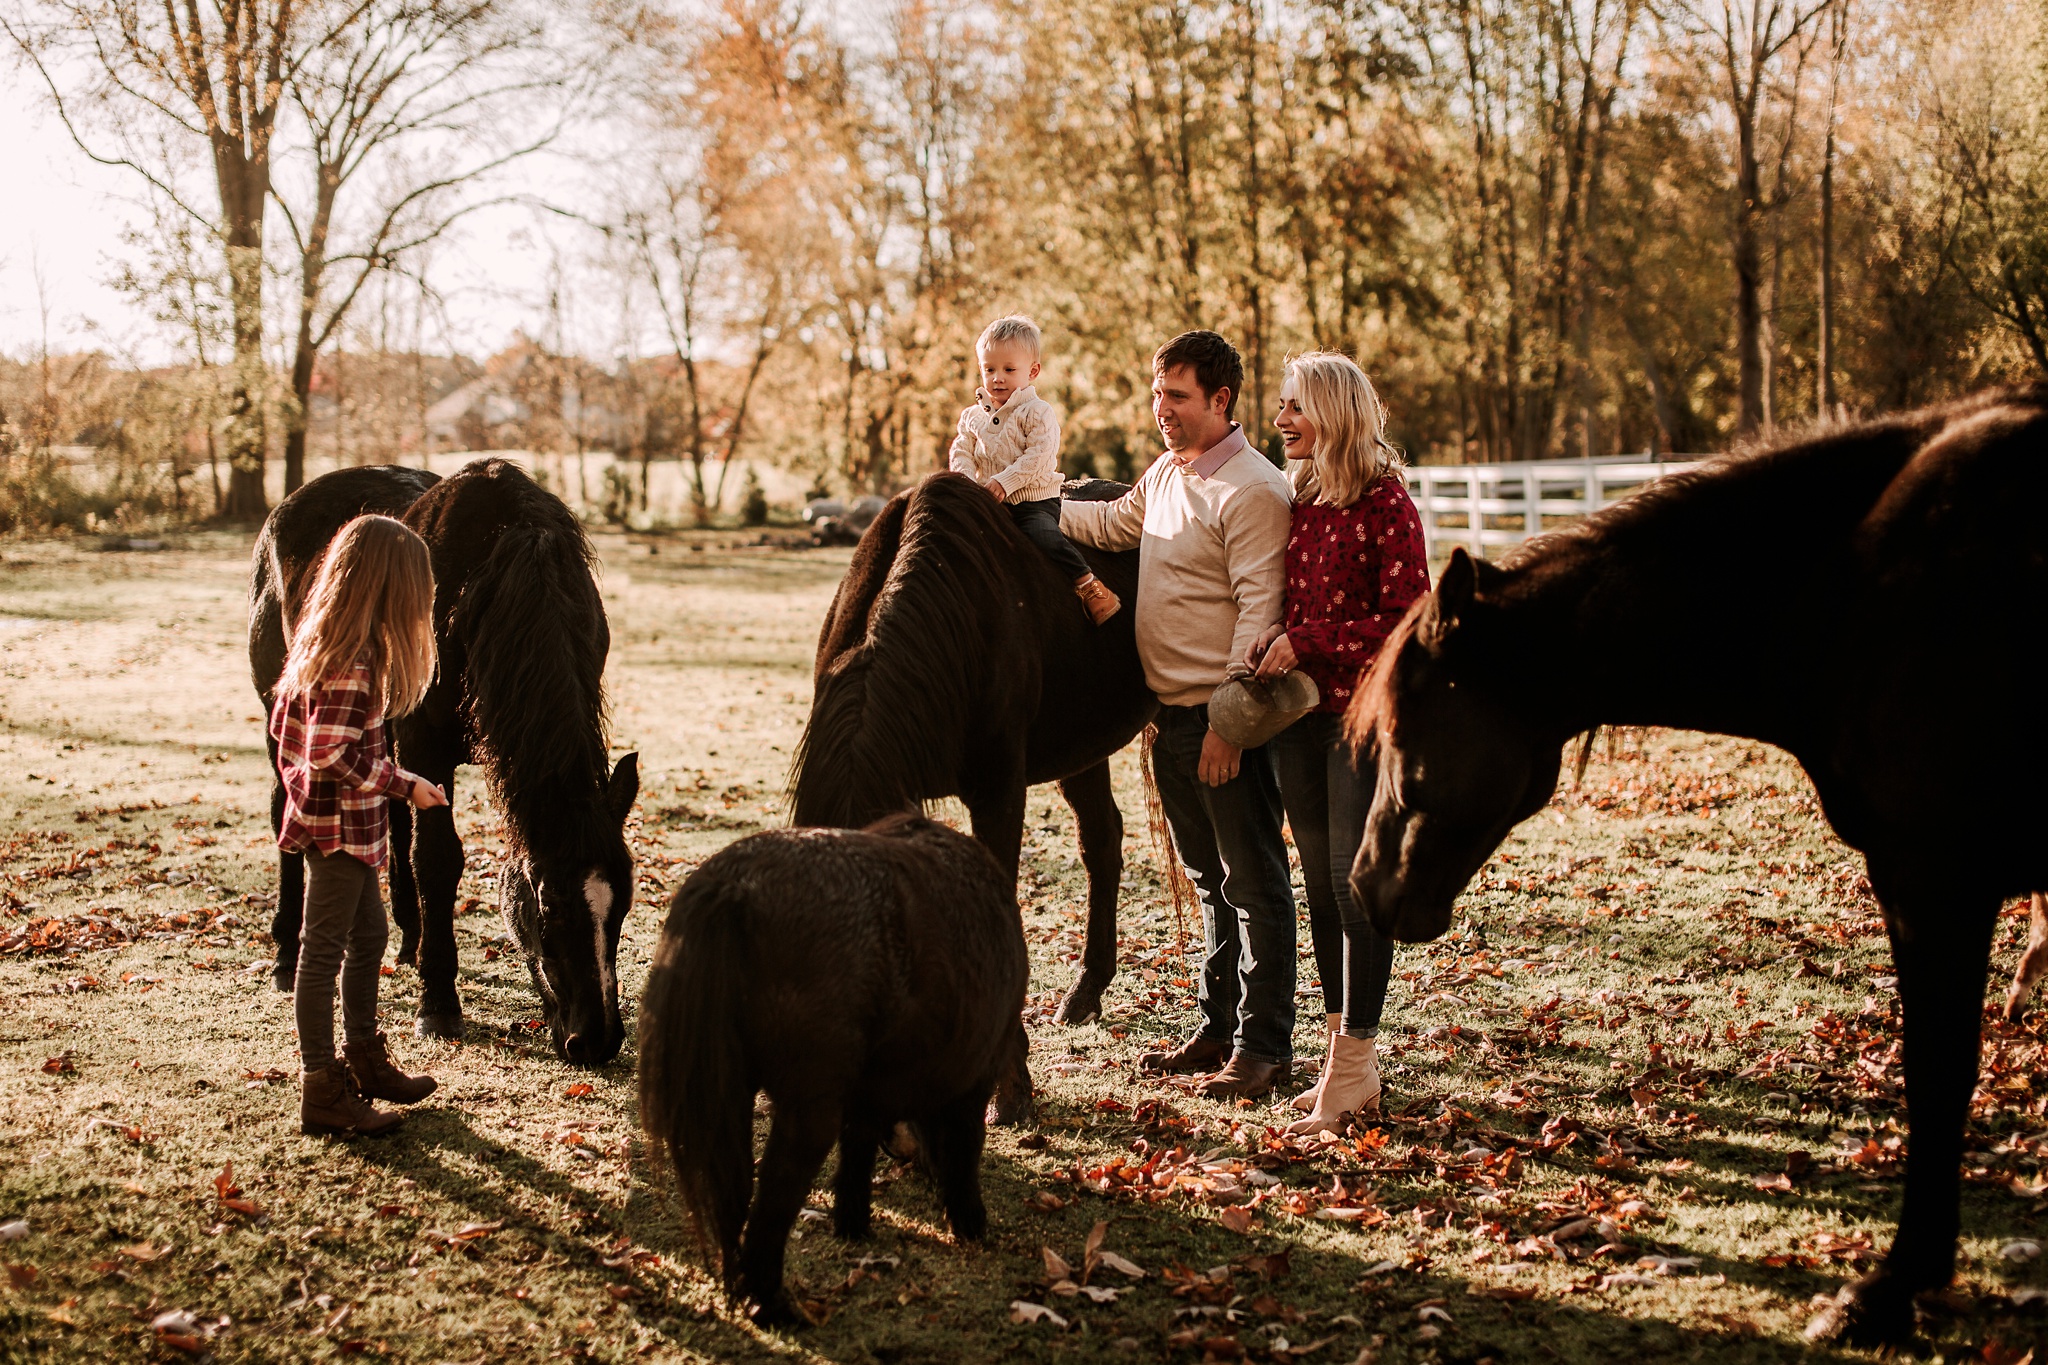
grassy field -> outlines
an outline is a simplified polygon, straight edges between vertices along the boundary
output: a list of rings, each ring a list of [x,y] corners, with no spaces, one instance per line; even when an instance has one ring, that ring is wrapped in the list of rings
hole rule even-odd
[[[0,1359],[218,1359],[974,1361],[978,1360],[1591,1361],[1831,1359],[1799,1339],[1813,1297],[1835,1289],[1889,1241],[1904,1141],[1891,967],[1858,859],[1830,838],[1800,772],[1779,753],[1741,742],[1655,732],[1597,745],[1584,780],[1521,829],[1468,893],[1453,937],[1399,955],[1386,1032],[1390,1114],[1339,1142],[1284,1142],[1274,1109],[1214,1104],[1135,1074],[1139,1049],[1191,1027],[1192,1001],[1154,855],[1133,817],[1118,978],[1099,1026],[1057,1029],[1047,1019],[1078,953],[1082,883],[1068,814],[1049,788],[1033,795],[1024,881],[1041,1128],[992,1134],[985,1172],[993,1228],[986,1246],[955,1247],[919,1174],[885,1170],[869,1244],[840,1244],[820,1217],[801,1222],[790,1265],[814,1326],[766,1336],[727,1311],[635,1134],[631,1053],[598,1074],[559,1065],[530,1031],[536,1002],[494,912],[491,820],[473,781],[455,794],[472,856],[459,932],[470,1037],[459,1047],[409,1039],[416,981],[404,970],[384,982],[399,1057],[433,1070],[443,1087],[393,1139],[349,1144],[298,1137],[290,1002],[268,985],[271,872],[261,729],[241,647],[246,540],[202,535],[155,554],[105,554],[63,543],[8,543],[0,556],[0,1295]],[[806,712],[811,642],[846,555],[613,538],[604,545],[617,747],[639,749],[646,777],[633,832],[642,879],[621,953],[627,995],[636,997],[667,895],[693,865],[738,834],[778,822],[784,769]],[[1950,1360],[2018,1361],[2041,1333],[2044,1133],[2036,1031],[1996,1025],[1972,1135],[1959,1289],[1929,1309],[1925,1333]],[[1305,992],[1298,1048],[1313,1056],[1321,1002]],[[2009,970],[2025,924],[2005,921],[1995,970]],[[1141,810],[1129,755],[1117,767],[1127,815]]]

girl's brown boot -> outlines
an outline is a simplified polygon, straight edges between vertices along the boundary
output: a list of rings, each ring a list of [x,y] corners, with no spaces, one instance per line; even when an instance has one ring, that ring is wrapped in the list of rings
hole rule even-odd
[[[409,1076],[400,1071],[389,1058],[385,1035],[380,1032],[369,1040],[345,1043],[343,1048],[348,1070],[358,1091],[365,1097],[400,1104],[417,1103],[433,1093],[437,1087],[436,1079],[426,1076]]]
[[[343,1063],[338,1060],[317,1070],[302,1072],[301,1130],[303,1134],[323,1136],[378,1135],[396,1128],[402,1121],[402,1115],[378,1110],[356,1090]]]

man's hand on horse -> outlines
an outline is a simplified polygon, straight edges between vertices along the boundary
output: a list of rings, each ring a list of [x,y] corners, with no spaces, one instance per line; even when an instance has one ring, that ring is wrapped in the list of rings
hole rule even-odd
[[[1261,679],[1272,679],[1277,678],[1294,669],[1299,661],[1287,634],[1283,631],[1269,642],[1256,666],[1256,676]]]
[[[1212,729],[1205,733],[1198,768],[1198,777],[1204,783],[1213,787],[1222,785],[1237,777],[1240,770],[1242,750],[1227,741]]]

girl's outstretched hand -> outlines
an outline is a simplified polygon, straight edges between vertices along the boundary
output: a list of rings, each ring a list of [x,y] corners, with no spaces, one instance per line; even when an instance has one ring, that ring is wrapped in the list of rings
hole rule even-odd
[[[445,792],[442,788],[414,775],[410,801],[413,806],[420,809],[448,806],[449,802]]]

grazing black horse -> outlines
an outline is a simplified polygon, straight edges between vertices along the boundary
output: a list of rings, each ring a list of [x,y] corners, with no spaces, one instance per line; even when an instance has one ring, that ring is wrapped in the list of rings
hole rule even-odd
[[[872,1177],[878,1146],[897,1121],[913,1124],[956,1238],[979,1239],[987,1228],[979,1175],[986,1107],[1000,1069],[1022,1044],[1021,1011],[1029,972],[1013,880],[978,842],[919,816],[896,815],[865,830],[773,830],[736,841],[707,861],[677,890],[649,976],[639,1022],[641,1116],[656,1160],[670,1162],[699,1229],[715,1237],[727,1290],[763,1323],[794,1320],[782,1280],[786,1240],[815,1176],[836,1141],[834,1220],[838,1235],[859,1239],[869,1231]],[[754,1098],[765,1090],[774,1108],[756,1191],[752,1147]]]
[[[1123,821],[1112,792],[1109,759],[1139,733],[1157,711],[1134,646],[1137,553],[1081,552],[1127,606],[1099,628],[1091,623],[1064,575],[1021,536],[1004,507],[964,475],[938,472],[892,500],[863,536],[820,631],[812,712],[792,769],[793,820],[797,825],[855,827],[930,800],[957,795],[968,808],[976,834],[1014,880],[1020,862],[1027,786],[1055,780],[1076,816],[1083,863],[1089,878],[1089,913],[1082,969],[1059,1008],[1062,1023],[1094,1019],[1116,966],[1116,905],[1122,866]],[[998,1121],[1018,1121],[1030,1108],[1029,1078],[1021,1055],[998,1096]],[[1092,480],[1068,488],[1067,497],[1106,501],[1126,491],[1123,484]]]
[[[1846,1288],[1809,1331],[1861,1343],[1896,1343],[1912,1334],[1914,1293],[1947,1284],[1954,1270],[1962,1131],[1978,1068],[1979,1031],[1990,941],[2001,901],[2048,883],[2048,792],[2037,778],[2048,758],[2048,630],[2048,388],[2000,392],[1823,434],[1671,476],[1575,528],[1537,539],[1495,567],[1455,553],[1434,594],[1417,605],[1379,657],[1348,718],[1354,743],[1377,750],[1378,785],[1351,884],[1378,929],[1404,942],[1431,939],[1448,928],[1455,897],[1515,823],[1543,807],[1555,785],[1563,741],[1598,724],[1658,725],[1742,735],[1778,745],[1802,761],[1839,836],[1864,853],[1891,940],[1904,1014],[1905,1077],[1911,1131],[1903,1214],[1883,1267]]]
[[[418,710],[391,723],[400,764],[452,792],[455,767],[468,761],[481,765],[508,839],[500,887],[502,913],[529,966],[558,1053],[571,1062],[599,1065],[615,1057],[625,1038],[618,1003],[615,945],[631,901],[634,877],[622,827],[638,789],[637,758],[629,754],[608,772],[601,680],[609,636],[588,539],[568,508],[507,461],[480,459],[444,481],[406,469],[346,469],[310,482],[275,509],[259,542],[252,585],[251,666],[265,703],[282,669],[291,595],[341,523],[366,510],[397,511],[428,545],[436,581],[437,678]],[[393,912],[401,930],[400,960],[416,962],[423,980],[417,1029],[421,1036],[459,1038],[463,1032],[452,918],[464,857],[450,806],[412,815],[409,877],[393,858]],[[301,872],[289,855],[281,859],[276,979],[289,987],[302,913]]]

